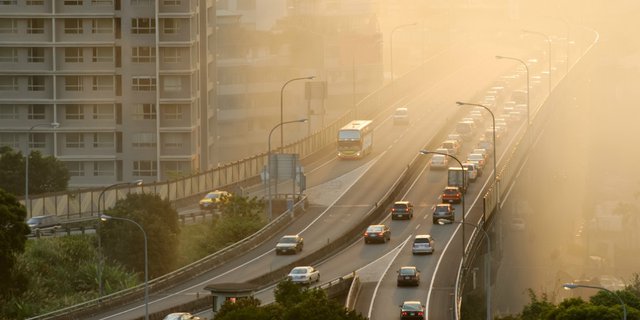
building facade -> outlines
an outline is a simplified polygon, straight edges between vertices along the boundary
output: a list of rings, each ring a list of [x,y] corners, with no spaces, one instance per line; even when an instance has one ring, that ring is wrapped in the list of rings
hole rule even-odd
[[[9,145],[25,154],[35,150],[55,156],[66,164],[71,174],[70,187],[100,186],[143,178],[144,182],[160,181],[209,169],[213,145],[207,138],[214,122],[215,72],[214,39],[215,29],[215,6],[213,0],[11,0],[0,2],[0,145]],[[49,127],[51,123],[59,124],[57,128]]]

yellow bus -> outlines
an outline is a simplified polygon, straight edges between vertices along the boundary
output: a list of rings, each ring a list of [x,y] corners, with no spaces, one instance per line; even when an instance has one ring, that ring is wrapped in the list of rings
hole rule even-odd
[[[338,157],[342,159],[358,159],[363,157],[372,151],[373,139],[373,124],[371,120],[353,120],[339,130],[337,144]]]

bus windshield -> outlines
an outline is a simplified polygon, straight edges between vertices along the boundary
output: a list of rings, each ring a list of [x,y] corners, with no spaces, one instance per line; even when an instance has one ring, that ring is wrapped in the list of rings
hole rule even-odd
[[[342,141],[347,140],[359,140],[360,138],[360,131],[358,130],[340,130],[338,139]]]

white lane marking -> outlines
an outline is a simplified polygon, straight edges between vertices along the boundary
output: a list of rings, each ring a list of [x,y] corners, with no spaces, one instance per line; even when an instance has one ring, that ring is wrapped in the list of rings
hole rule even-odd
[[[429,308],[429,304],[430,298],[433,288],[433,282],[434,284],[436,274],[439,269],[440,265],[445,254],[444,254],[452,242],[454,238],[454,236],[452,235],[447,242],[447,243],[440,254],[433,273],[432,276],[430,283],[427,297],[425,303],[426,312],[428,313],[430,309]],[[455,234],[457,230],[453,233],[455,236]],[[426,318],[429,319],[428,315]]]
[[[395,260],[404,247],[411,237],[413,235],[409,235],[401,244],[399,247],[399,249],[396,253],[393,258],[388,264],[384,271],[377,282],[376,286],[373,293],[373,297],[371,300],[367,318],[368,316],[369,320],[371,317],[372,311],[379,287],[384,277]]]

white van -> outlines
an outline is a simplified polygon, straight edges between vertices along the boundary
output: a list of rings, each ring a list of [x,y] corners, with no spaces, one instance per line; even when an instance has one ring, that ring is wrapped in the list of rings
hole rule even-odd
[[[476,164],[474,163],[465,162],[463,165],[466,170],[468,175],[467,176],[470,182],[471,181],[472,182],[476,180],[478,176],[478,168]]]
[[[394,125],[397,124],[409,124],[408,108],[404,107],[400,107],[395,110],[393,116],[392,115]]]

